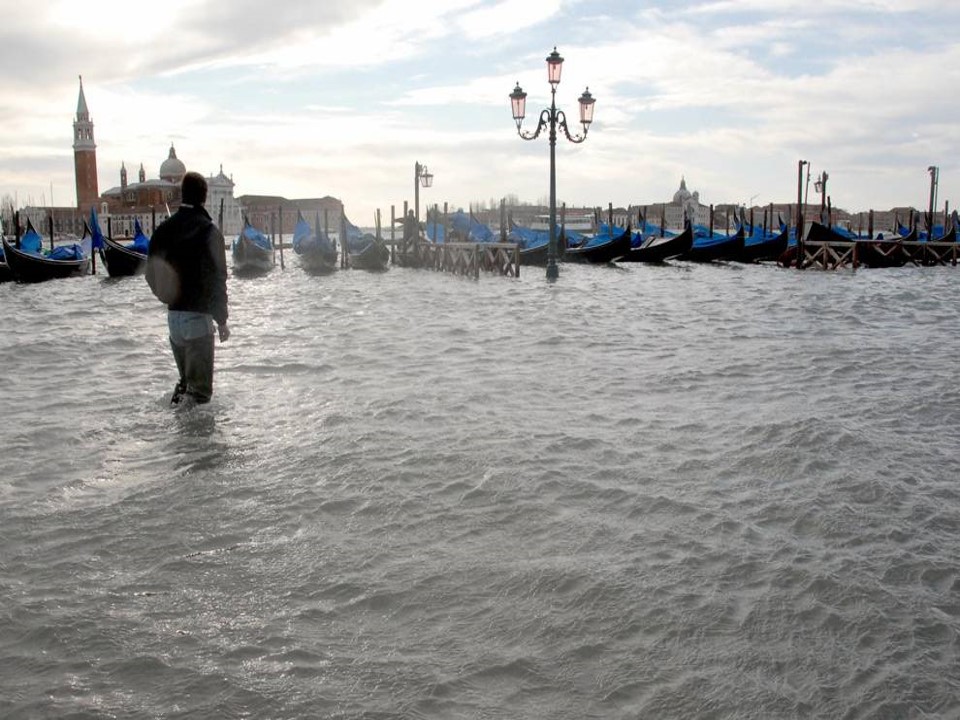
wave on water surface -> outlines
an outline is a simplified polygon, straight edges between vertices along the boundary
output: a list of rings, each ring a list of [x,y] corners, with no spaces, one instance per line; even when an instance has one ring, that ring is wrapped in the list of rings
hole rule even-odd
[[[32,286],[0,285],[7,325],[0,337],[0,363],[6,370],[4,451],[0,458],[0,713],[4,717],[590,717],[954,717],[960,714],[960,676],[954,670],[960,614],[958,459],[952,434],[960,392],[950,372],[958,351],[957,278],[952,267],[826,274],[747,266],[675,265],[619,269],[564,265],[555,285],[533,269],[514,280],[486,276],[477,281],[398,267],[378,276],[350,270],[312,278],[292,266],[254,281],[230,278],[232,338],[218,347],[214,399],[208,406],[173,409],[168,402],[175,376],[162,310],[142,281],[89,278]]]

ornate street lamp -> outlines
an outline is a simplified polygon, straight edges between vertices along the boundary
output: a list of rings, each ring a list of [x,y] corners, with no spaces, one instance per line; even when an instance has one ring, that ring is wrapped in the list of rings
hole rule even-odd
[[[562,130],[568,140],[578,144],[584,141],[593,118],[595,100],[587,88],[579,99],[580,119],[583,129],[583,135],[571,135],[567,123],[565,112],[557,109],[555,101],[556,87],[560,82],[563,59],[555,49],[546,59],[548,72],[548,81],[551,86],[551,106],[540,113],[538,125],[534,133],[525,133],[521,128],[525,113],[526,94],[517,83],[513,91],[510,95],[513,117],[516,123],[519,136],[526,140],[533,140],[538,137],[542,130],[549,128],[550,159],[549,230],[548,261],[546,271],[547,280],[555,280],[559,275],[557,260],[555,150],[558,126]]]
[[[426,166],[415,161],[415,175],[414,179],[415,195],[415,217],[419,226],[419,189],[421,185],[425,188],[431,187],[433,180],[433,174],[429,172]]]

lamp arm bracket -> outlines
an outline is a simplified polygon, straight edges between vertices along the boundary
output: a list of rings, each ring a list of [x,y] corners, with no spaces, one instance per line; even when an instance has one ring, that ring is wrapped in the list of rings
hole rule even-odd
[[[569,131],[564,111],[559,110],[557,111],[558,125],[563,131],[567,139],[571,142],[577,144],[584,142],[587,134],[587,129],[585,126],[583,135],[572,135]]]
[[[549,126],[550,114],[549,109],[544,109],[540,115],[536,130],[532,133],[522,131],[518,124],[518,135],[525,140],[533,140],[537,138],[541,132]]]

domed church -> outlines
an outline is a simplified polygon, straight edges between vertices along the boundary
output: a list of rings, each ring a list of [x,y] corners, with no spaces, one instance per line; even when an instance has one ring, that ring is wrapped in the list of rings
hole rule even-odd
[[[172,142],[167,157],[160,165],[158,178],[147,179],[143,163],[139,168],[137,182],[129,182],[125,162],[120,165],[120,184],[102,193],[100,210],[101,215],[111,217],[117,226],[113,229],[123,235],[131,234],[134,220],[139,218],[144,228],[151,228],[156,216],[165,217],[168,211],[175,211],[180,205],[180,184],[187,171],[185,164],[177,157],[175,147]],[[207,176],[208,196],[206,208],[215,222],[219,220],[220,209],[223,205],[223,232],[227,234],[240,231],[240,209],[233,195],[234,181],[224,174],[221,164],[219,174]]]
[[[120,171],[120,184],[102,193],[102,201],[106,203],[109,212],[114,214],[133,208],[157,206],[163,209],[165,205],[178,206],[180,201],[180,183],[187,170],[183,162],[176,157],[175,145],[171,144],[168,157],[160,165],[159,178],[147,179],[143,164],[139,168],[138,182],[129,183],[125,163],[122,163]]]

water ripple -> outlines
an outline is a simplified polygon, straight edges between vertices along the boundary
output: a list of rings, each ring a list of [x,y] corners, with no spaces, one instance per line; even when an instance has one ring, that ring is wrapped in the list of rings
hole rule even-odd
[[[960,418],[960,391],[950,373],[960,332],[955,269],[933,268],[847,273],[801,273],[763,266],[567,267],[551,286],[534,270],[515,280],[484,277],[479,282],[409,269],[308,277],[292,262],[260,279],[230,279],[232,339],[217,348],[216,396],[208,407],[173,411],[167,403],[174,378],[162,311],[141,280],[86,278],[36,286],[0,285],[8,323],[0,337],[6,443],[0,462],[0,710],[4,717],[585,717],[954,717],[960,715],[956,652],[960,621],[960,569],[953,550],[960,534],[960,465],[950,430]]]

